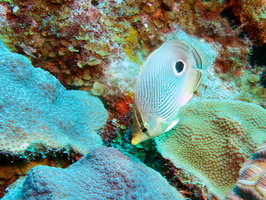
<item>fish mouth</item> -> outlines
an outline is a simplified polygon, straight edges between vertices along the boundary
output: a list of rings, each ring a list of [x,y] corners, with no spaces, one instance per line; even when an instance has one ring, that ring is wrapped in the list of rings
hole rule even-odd
[[[139,143],[143,142],[149,139],[151,139],[159,135],[165,131],[162,130],[163,126],[163,124],[158,121],[154,120],[157,123],[153,125],[154,126],[149,125],[149,130],[148,128],[147,132],[144,132],[140,129],[137,130],[133,132],[133,136],[131,142],[134,146],[135,145]]]
[[[133,104],[133,126],[132,124],[133,136],[131,142],[134,146],[135,145],[150,138],[150,135],[148,131],[147,127],[145,127],[143,117],[141,113],[135,104]]]
[[[133,145],[136,145],[140,143],[149,139],[151,139],[144,134],[140,134],[142,133],[135,135],[134,135],[131,141],[132,146]]]
[[[143,142],[147,140],[155,137],[161,134],[163,130],[162,129],[162,125],[159,120],[156,120],[152,114],[147,114],[147,117],[146,114],[144,119],[143,116],[139,110],[135,107],[133,107],[134,114],[133,121],[133,128],[132,126],[133,132],[133,136],[131,142],[133,145],[137,145],[139,143]]]

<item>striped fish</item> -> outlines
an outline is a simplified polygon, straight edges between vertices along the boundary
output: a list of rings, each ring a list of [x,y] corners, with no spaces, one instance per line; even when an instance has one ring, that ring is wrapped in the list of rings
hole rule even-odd
[[[135,94],[133,108],[134,115],[133,122],[133,137],[131,143],[135,145],[148,139],[153,138],[173,128],[178,122],[178,115],[180,107],[188,102],[199,85],[202,79],[204,66],[205,65],[202,54],[194,47],[182,41],[171,41],[164,44],[152,53],[149,56],[143,65],[135,86]]]

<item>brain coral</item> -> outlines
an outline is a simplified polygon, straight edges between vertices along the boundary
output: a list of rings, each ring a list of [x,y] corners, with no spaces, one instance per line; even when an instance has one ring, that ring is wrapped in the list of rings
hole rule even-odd
[[[29,60],[25,56],[10,52],[0,41],[0,152],[8,152],[16,154],[21,154],[26,150],[38,143],[50,148],[55,149],[67,146],[71,147],[76,151],[84,154],[88,152],[88,149],[96,145],[102,145],[102,139],[96,134],[97,130],[103,126],[107,118],[107,112],[98,98],[89,95],[85,92],[81,91],[68,91],[62,86],[58,80],[49,73],[39,68],[33,68]]]
[[[142,163],[135,161],[114,148],[110,147],[100,147],[94,149],[82,159],[76,163],[65,169],[56,168],[45,166],[37,166],[30,171],[25,181],[14,189],[17,193],[12,192],[12,188],[2,200],[11,199],[43,199],[41,200],[50,199],[79,200],[86,199],[96,200],[109,199],[118,199],[159,200],[163,199],[168,200],[183,199],[176,189],[169,185],[167,181],[157,172],[147,167]]]
[[[197,176],[207,185],[211,192],[222,198],[231,190],[238,177],[238,172],[242,163],[254,152],[256,148],[266,137],[266,111],[262,108],[254,104],[231,100],[203,100],[189,103],[181,108],[180,115],[180,122],[174,129],[156,138],[157,148],[162,155],[173,162],[175,166],[183,169]]]
[[[240,170],[240,175],[238,180],[235,186],[232,191],[231,191],[227,197],[227,200],[265,200],[266,198],[266,141],[264,141],[262,145],[258,148],[251,158],[244,163]]]

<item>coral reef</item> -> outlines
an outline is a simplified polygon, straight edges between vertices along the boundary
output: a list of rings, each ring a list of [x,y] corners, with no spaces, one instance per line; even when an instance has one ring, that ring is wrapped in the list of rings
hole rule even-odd
[[[49,150],[41,151],[44,149],[35,149],[35,152],[27,151],[27,157],[15,157],[8,154],[2,155],[0,157],[1,161],[0,168],[0,199],[6,192],[6,188],[18,179],[24,177],[27,172],[32,168],[39,165],[46,165],[56,167],[66,168],[67,167],[75,162],[80,159],[81,155],[78,155],[75,151],[70,151],[65,148],[58,151],[47,151]],[[45,155],[43,154],[45,151]]]
[[[133,50],[141,48],[135,44],[139,41],[135,38],[137,32],[124,17],[129,18],[137,12],[138,8],[131,3],[121,3],[109,1],[95,3],[82,0],[64,1],[39,1],[13,1],[13,3],[3,3],[3,18],[6,14],[7,21],[11,23],[3,27],[6,29],[1,30],[2,35],[16,35],[16,41],[9,37],[3,37],[12,48],[14,44],[19,52],[28,56],[32,59],[34,66],[48,70],[54,75],[68,88],[77,88],[89,91],[95,81],[107,82],[102,77],[104,69],[108,68],[108,64],[112,61],[115,62],[117,58],[121,58],[121,52],[124,52],[123,59],[128,52],[130,59],[138,60]],[[132,10],[124,13],[120,13],[119,9],[122,5]],[[90,75],[90,79],[84,78],[84,74]],[[130,86],[134,83],[133,79]]]
[[[0,167],[1,171],[0,176],[0,197],[7,186],[32,168],[37,165],[46,165],[60,167],[67,167],[89,151],[89,149],[103,144],[102,140],[98,133],[106,122],[107,116],[107,112],[99,99],[90,95],[83,91],[67,91],[56,78],[49,73],[39,68],[34,68],[26,57],[9,51],[1,41],[0,44],[0,123],[0,155],[1,163]]]
[[[201,181],[196,177],[189,173],[188,173],[181,169],[177,169],[169,160],[167,160],[164,165],[164,169],[163,174],[167,179],[170,184],[179,190],[182,195],[187,199],[194,200],[204,200],[209,199],[214,200],[218,200],[218,197],[211,193],[208,189],[205,183]]]
[[[120,151],[110,147],[102,147],[91,150],[89,154],[76,163],[65,169],[53,168],[46,166],[38,166],[34,168],[29,172],[27,177],[24,182],[20,181],[14,189],[10,189],[10,192],[2,200],[13,199],[66,199],[77,199],[75,200],[84,199],[150,199],[159,200],[163,199],[167,200],[172,199],[184,199],[172,186],[170,186],[167,182],[159,173],[147,167],[142,163],[121,153]]]
[[[139,68],[139,64],[144,61],[144,57],[164,42],[170,39],[169,35],[178,35],[182,29],[188,34],[201,38],[203,43],[210,42],[217,51],[217,57],[214,63],[214,69],[212,74],[216,79],[223,73],[224,86],[228,80],[231,84],[240,79],[239,90],[244,91],[243,70],[248,70],[252,73],[262,77],[259,82],[250,84],[252,88],[256,87],[265,80],[261,68],[257,67],[253,70],[249,66],[250,47],[252,44],[243,32],[242,27],[233,27],[229,20],[232,13],[227,10],[231,6],[225,1],[205,1],[193,0],[176,2],[159,0],[145,1],[112,1],[108,0],[90,1],[81,0],[61,1],[46,1],[38,0],[33,2],[29,0],[1,1],[0,20],[3,25],[0,33],[10,48],[29,57],[35,66],[47,70],[57,77],[63,85],[69,88],[95,92],[94,88],[100,83],[104,85],[104,90],[95,93],[101,96],[109,111],[119,110],[120,114],[113,112],[113,117],[122,125],[124,115],[121,119],[121,113],[129,113],[130,106],[127,111],[120,110],[126,108],[114,105],[113,98],[128,99],[133,97],[134,84]],[[255,94],[249,94],[249,90],[239,99],[252,102],[254,97],[259,97],[253,103],[264,104],[261,98],[266,92],[264,88],[258,87]],[[206,89],[211,93],[212,89],[207,85]],[[120,129],[114,125],[113,129]],[[231,96],[235,98],[236,94]]]
[[[107,112],[98,98],[89,95],[83,91],[68,91],[62,86],[58,80],[49,73],[39,68],[33,68],[29,60],[25,57],[16,53],[12,53],[0,42],[0,86],[1,84],[0,92],[1,96],[0,103],[0,125],[0,152],[3,154],[8,153],[27,157],[29,152],[41,154],[46,154],[38,150],[38,146],[43,146],[54,150],[69,147],[78,153],[85,154],[91,147],[102,145],[102,141],[97,132],[106,122],[107,116]],[[24,154],[27,149],[28,152]]]
[[[266,122],[265,118],[266,110],[254,104],[239,101],[225,100],[203,100],[191,102],[182,107],[180,113],[180,120],[178,125],[172,130],[156,138],[155,139],[158,151],[166,158],[172,161],[176,167],[181,168],[193,174],[199,178],[208,186],[209,190],[221,198],[224,198],[227,193],[231,190],[238,177],[238,172],[241,166],[248,157],[254,152],[256,148],[266,137]]]
[[[266,199],[266,186],[265,182],[266,178],[266,141],[264,141],[261,146],[257,148],[255,153],[242,165],[239,174],[240,174],[235,186],[231,192],[228,195],[226,199],[229,200],[262,200]]]
[[[260,1],[252,0],[254,1],[244,0],[230,0],[229,3],[229,7],[231,7],[233,13],[237,20],[235,23],[241,24],[243,27],[243,29],[253,41],[263,43],[261,44],[266,44],[266,19],[265,14],[266,2],[264,1]]]
[[[176,1],[170,0],[134,0],[94,0],[90,1],[82,0],[0,0],[0,39],[13,51],[27,56],[35,67],[39,67],[51,73],[68,89],[76,89],[90,92],[101,99],[108,111],[109,117],[105,126],[100,135],[106,145],[127,148],[130,153],[138,156],[147,164],[151,166],[159,165],[163,159],[154,155],[153,143],[147,143],[135,148],[128,144],[131,136],[130,128],[132,117],[130,116],[134,85],[140,66],[144,61],[146,56],[164,42],[175,39],[189,40],[201,47],[207,58],[208,68],[201,86],[193,97],[192,101],[212,98],[241,100],[266,107],[265,35],[264,2],[241,0],[218,1],[214,0],[203,1],[199,0]],[[41,141],[52,146],[35,146],[30,149],[26,142],[18,141],[18,145],[24,145],[20,151],[26,150],[23,157],[30,160],[35,151],[47,153],[47,149],[56,148],[61,148],[60,152],[51,151],[53,156],[67,162],[71,160],[76,161],[81,156],[73,153],[62,156],[63,152],[69,152],[69,145],[65,146],[69,141],[76,152],[86,152],[91,143],[88,138],[93,135],[98,138],[96,143],[101,143],[100,138],[95,134],[95,130],[90,129],[92,134],[86,135],[87,131],[82,131],[90,122],[96,126],[99,121],[91,121],[91,110],[94,116],[93,108],[88,112],[83,99],[100,104],[98,100],[84,93],[59,89],[71,100],[68,105],[64,105],[66,109],[56,111],[57,119],[53,118],[47,121],[51,114],[52,108],[43,113],[47,118],[41,119],[48,123],[36,132],[50,133],[52,137],[63,137],[61,144],[47,143],[48,137]],[[69,135],[53,133],[52,119],[59,123],[58,130],[66,131]],[[73,118],[77,122],[74,127],[70,126],[69,119],[62,117],[63,113],[70,113],[69,117]],[[37,162],[52,165],[53,159],[47,158],[49,160]],[[36,138],[31,142],[39,143],[39,136],[29,135]],[[196,200],[200,198],[196,190],[194,196]],[[37,87],[35,82],[31,80],[31,87]],[[186,188],[197,188],[191,184]],[[79,131],[72,135],[74,129]],[[23,135],[24,139],[30,137]]]
[[[227,75],[234,74],[238,74],[242,70],[244,66],[247,66],[247,57],[249,53],[249,48],[250,42],[246,39],[240,36],[241,31],[237,29],[232,29],[229,22],[225,17],[221,17],[224,11],[229,5],[224,1],[215,1],[213,0],[209,1],[189,0],[178,2],[171,1],[167,5],[162,7],[158,9],[165,10],[163,9],[168,8],[168,12],[174,12],[174,22],[167,19],[168,23],[163,22],[162,18],[158,17],[165,26],[170,25],[171,29],[173,26],[173,24],[178,24],[179,27],[187,33],[204,39],[209,42],[214,42],[219,45],[218,52],[218,56],[215,62],[215,66],[216,70],[220,73],[227,73]]]
[[[224,1],[204,1],[193,0],[177,2],[171,1],[137,1],[133,3],[129,1],[79,1],[75,0],[71,1],[22,1],[14,0],[13,3],[2,3],[3,18],[6,23],[1,32],[4,38],[22,53],[31,57],[34,65],[50,71],[67,87],[77,87],[88,91],[95,81],[104,81],[110,88],[109,92],[132,91],[132,85],[138,69],[135,64],[141,63],[146,55],[162,43],[162,38],[167,34],[175,32],[176,25],[189,34],[202,38],[209,42],[217,43],[219,54],[215,63],[215,68],[221,73],[241,75],[241,70],[249,64],[247,58],[250,52],[251,43],[243,35],[241,27],[232,29],[229,18],[230,13],[226,12],[231,5]],[[122,73],[126,79],[118,81],[121,73],[117,73],[120,68],[114,68],[115,72],[106,79],[102,76],[109,67],[116,64],[122,65],[124,71],[131,70],[135,73]],[[92,77],[89,81],[83,79],[82,75],[89,72]],[[115,83],[123,88],[111,86]],[[12,40],[9,36],[15,37],[16,41]]]

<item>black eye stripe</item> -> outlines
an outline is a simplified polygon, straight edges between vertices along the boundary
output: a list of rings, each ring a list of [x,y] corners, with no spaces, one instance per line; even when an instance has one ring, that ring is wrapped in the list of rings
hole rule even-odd
[[[181,73],[183,71],[184,67],[184,63],[181,61],[177,61],[175,64],[175,68],[177,73]]]

